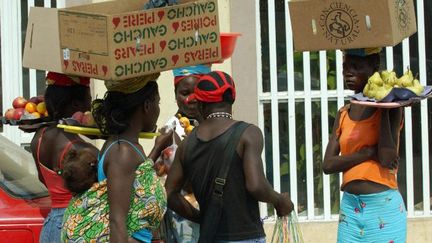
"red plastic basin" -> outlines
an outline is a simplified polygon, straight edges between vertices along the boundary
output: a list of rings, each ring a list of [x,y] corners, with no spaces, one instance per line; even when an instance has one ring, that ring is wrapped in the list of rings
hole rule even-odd
[[[234,32],[229,32],[231,33],[220,33],[221,47],[221,52],[222,60],[221,60],[217,63],[223,63],[224,61],[225,60],[231,57],[234,51],[236,45],[236,41],[239,36],[242,34]]]

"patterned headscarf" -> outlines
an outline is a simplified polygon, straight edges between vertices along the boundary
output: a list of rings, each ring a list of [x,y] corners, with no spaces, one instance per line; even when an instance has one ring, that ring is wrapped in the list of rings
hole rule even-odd
[[[210,72],[211,72],[210,66],[206,65],[197,65],[195,66],[190,66],[174,69],[173,68],[174,81],[174,85],[177,86],[180,81],[186,77],[191,76],[193,76],[199,78],[204,75]]]
[[[156,81],[160,74],[161,73],[153,73],[155,74],[144,75],[146,76],[141,76],[124,80],[107,80],[105,81],[105,85],[108,91],[114,91],[123,93],[128,94],[133,93],[139,90],[145,86],[149,81]]]
[[[64,74],[53,72],[48,72],[48,73],[46,77],[46,83],[47,85],[66,86],[70,86],[79,85],[89,87],[90,79],[91,78],[86,77],[72,76]]]
[[[344,50],[344,53],[347,55],[351,55],[363,57],[374,54],[380,53],[382,49],[381,47],[376,47],[374,48],[364,48],[352,49],[348,49]]]

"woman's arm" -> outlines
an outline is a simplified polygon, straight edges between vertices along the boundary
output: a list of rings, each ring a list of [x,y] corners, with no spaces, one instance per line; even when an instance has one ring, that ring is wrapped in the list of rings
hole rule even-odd
[[[403,108],[398,108],[394,109],[382,109],[381,116],[380,132],[379,136],[378,149],[378,158],[381,164],[386,167],[393,169],[393,168],[397,167],[399,158],[398,154],[399,138],[401,124],[403,117]]]
[[[156,137],[154,146],[150,152],[147,157],[153,160],[153,162],[157,161],[163,150],[172,144],[173,140],[173,130],[167,130],[165,126],[163,128],[159,130],[160,134],[160,135]]]
[[[105,161],[106,165],[107,184],[109,208],[110,243],[119,243],[128,242],[128,238],[126,221],[130,205],[132,187],[135,176],[135,171],[141,159],[141,158],[137,153],[129,144],[122,143],[114,146],[109,151]]]
[[[170,168],[165,185],[168,197],[168,207],[183,217],[194,222],[200,223],[200,212],[187,201],[181,193],[181,191],[185,183],[185,181],[182,164],[184,151],[187,137],[179,146],[176,152],[175,158]]]
[[[376,146],[371,146],[365,147],[358,151],[349,155],[340,155],[340,147],[339,138],[336,133],[339,127],[340,110],[337,115],[334,123],[333,130],[328,143],[326,150],[322,167],[325,174],[331,174],[345,171],[361,163],[366,160],[371,159],[375,159],[377,150]]]

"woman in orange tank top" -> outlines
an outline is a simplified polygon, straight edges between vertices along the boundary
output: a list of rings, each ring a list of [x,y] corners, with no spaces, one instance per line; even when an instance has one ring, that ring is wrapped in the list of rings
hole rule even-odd
[[[31,142],[31,151],[36,163],[37,168],[40,181],[45,184],[50,195],[52,209],[45,219],[40,238],[40,242],[60,242],[60,232],[62,225],[63,214],[72,196],[71,192],[65,187],[64,182],[60,175],[62,171],[63,161],[65,154],[72,148],[76,150],[83,148],[89,148],[96,156],[98,151],[96,147],[84,141],[79,135],[68,133],[57,127],[58,120],[68,117],[71,117],[74,112],[79,111],[85,112],[90,109],[91,100],[89,84],[89,78],[70,76],[52,72],[48,72],[46,79],[47,88],[45,89],[44,99],[51,123],[47,126],[43,126],[37,129]]]
[[[343,173],[343,182],[340,189],[345,192],[341,201],[338,232],[338,242],[390,242],[397,243],[406,241],[406,212],[404,202],[397,188],[397,179],[399,136],[403,119],[403,108],[387,109],[375,108],[353,104],[349,104],[340,109],[335,120],[333,131],[326,149],[323,165],[323,170],[325,174]],[[362,92],[370,76],[379,69],[380,60],[379,53],[382,48],[372,48],[370,49],[356,49],[346,50],[344,54],[343,75],[346,87],[356,93]]]

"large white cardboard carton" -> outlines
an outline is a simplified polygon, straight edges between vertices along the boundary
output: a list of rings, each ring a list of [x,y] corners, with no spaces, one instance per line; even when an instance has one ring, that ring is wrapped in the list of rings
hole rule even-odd
[[[166,7],[147,10],[142,9],[147,0],[124,1],[126,0],[91,4],[63,9],[31,8],[29,18],[24,52],[23,67],[46,70],[107,80],[120,80],[171,69],[178,67],[219,61],[221,57],[217,0],[203,0]]]
[[[297,51],[310,51],[334,49],[343,49],[373,47],[393,46],[399,43],[405,38],[416,32],[416,21],[413,0],[292,0],[288,3],[290,13],[294,42],[294,49]]]

